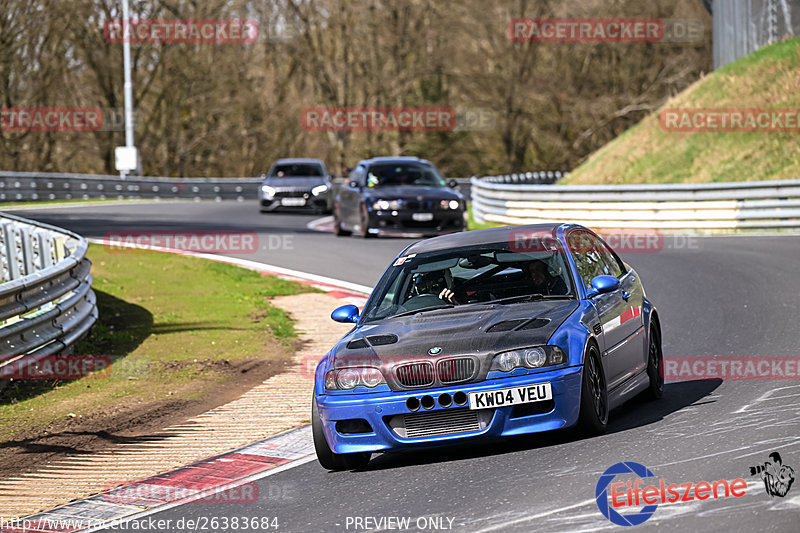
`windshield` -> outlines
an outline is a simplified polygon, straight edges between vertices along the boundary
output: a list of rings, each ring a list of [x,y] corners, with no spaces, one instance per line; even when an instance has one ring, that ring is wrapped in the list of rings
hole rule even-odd
[[[434,167],[427,165],[412,163],[394,163],[390,164],[379,164],[370,166],[367,176],[367,186],[372,187],[395,186],[416,186],[445,187],[446,183],[444,179]]]
[[[365,321],[376,321],[394,316],[426,310],[443,309],[466,305],[515,304],[537,299],[562,298],[574,298],[574,291],[563,251],[559,244],[555,244],[551,249],[527,253],[510,252],[507,242],[503,242],[398,258],[379,282],[363,313]]]
[[[304,164],[280,164],[274,166],[270,175],[272,177],[319,177],[324,176],[324,172],[320,164],[306,163]]]

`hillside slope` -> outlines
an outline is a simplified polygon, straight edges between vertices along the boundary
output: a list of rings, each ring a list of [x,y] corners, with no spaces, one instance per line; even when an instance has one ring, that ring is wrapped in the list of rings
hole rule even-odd
[[[800,112],[800,37],[771,45],[713,72],[666,102],[659,112],[654,113],[596,152],[560,184],[676,183],[736,181],[800,178],[800,128],[795,127],[793,132],[756,131],[720,132],[705,131],[687,132],[664,131],[660,119],[661,110],[721,109],[793,109],[795,118]]]

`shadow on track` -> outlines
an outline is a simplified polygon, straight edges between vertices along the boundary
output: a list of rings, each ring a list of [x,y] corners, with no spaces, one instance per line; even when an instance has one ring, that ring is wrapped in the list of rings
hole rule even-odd
[[[484,440],[445,447],[431,448],[383,454],[375,457],[364,470],[386,470],[408,466],[430,464],[506,454],[555,446],[589,439],[602,438],[602,436],[590,437],[582,437],[573,427],[563,430],[519,436],[489,441]],[[713,400],[697,403],[718,388],[723,383],[722,379],[712,379],[669,383],[665,384],[664,395],[660,401],[648,401],[637,397],[611,412],[606,435],[650,425],[690,405],[702,406],[713,402]]]
[[[104,431],[62,431],[35,437],[8,441],[0,443],[0,449],[20,448],[27,454],[53,454],[90,455],[95,454],[97,450],[97,444],[92,448],[87,448],[77,445],[59,444],[60,441],[68,442],[93,437],[99,442],[101,441],[108,444],[143,444],[157,442],[173,437],[174,433],[162,433],[139,436],[124,436]],[[55,443],[46,442],[51,441]]]

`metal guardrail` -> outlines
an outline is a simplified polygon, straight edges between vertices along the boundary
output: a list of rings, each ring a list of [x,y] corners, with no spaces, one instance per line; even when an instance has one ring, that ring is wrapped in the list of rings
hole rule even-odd
[[[538,171],[536,172],[531,172],[510,174],[497,176],[488,176],[481,178],[484,182],[493,183],[526,184],[550,185],[555,183],[562,178],[568,176],[569,172],[553,171]]]
[[[123,181],[119,176],[82,174],[20,172],[0,171],[0,202],[15,202],[84,199],[147,199],[151,198],[182,199],[242,200],[256,197],[261,178],[180,178],[158,177],[129,177]]]
[[[37,362],[46,356],[68,352],[75,342],[85,335],[97,319],[96,297],[92,289],[91,263],[85,256],[89,244],[83,237],[59,228],[2,213],[0,217],[0,316],[0,368],[17,363],[24,357],[26,365]],[[1,391],[5,380],[0,380]]]
[[[560,221],[572,221],[594,228],[625,229],[629,228],[683,230],[793,229],[800,229],[800,180],[789,180],[731,183],[596,186],[535,185],[524,183],[501,183],[491,178],[472,178],[472,203],[475,221],[514,224]]]
[[[262,177],[216,178],[192,178],[144,177],[130,176],[123,181],[119,176],[83,174],[0,171],[0,205],[4,202],[29,202],[61,200],[112,199],[156,199],[229,200],[243,201],[257,198],[258,186],[264,181]],[[468,199],[470,195],[470,178],[454,178],[459,184],[459,189]],[[344,183],[345,178],[333,178],[334,187]]]

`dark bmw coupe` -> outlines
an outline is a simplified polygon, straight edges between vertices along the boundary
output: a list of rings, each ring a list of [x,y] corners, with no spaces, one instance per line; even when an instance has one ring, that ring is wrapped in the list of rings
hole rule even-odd
[[[462,231],[466,229],[466,203],[464,197],[454,189],[458,184],[453,180],[447,182],[432,163],[415,157],[379,157],[359,162],[344,185],[339,189],[334,202],[334,228],[337,236],[349,235],[355,232],[364,237],[379,235],[410,236],[429,236]]]

